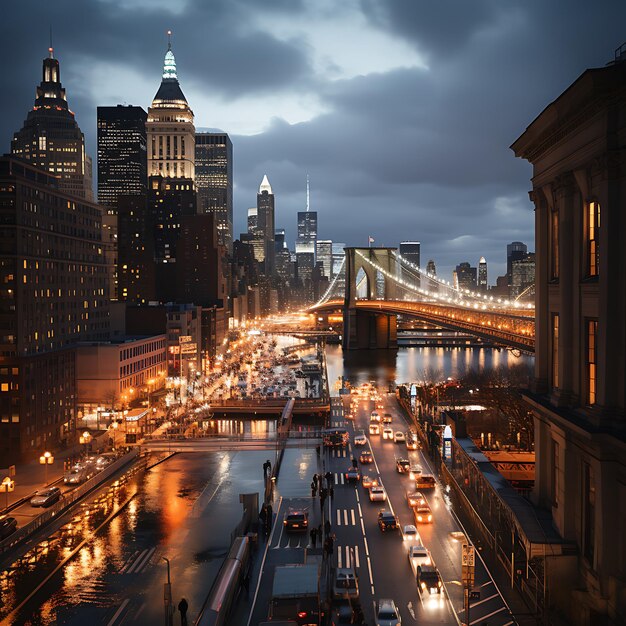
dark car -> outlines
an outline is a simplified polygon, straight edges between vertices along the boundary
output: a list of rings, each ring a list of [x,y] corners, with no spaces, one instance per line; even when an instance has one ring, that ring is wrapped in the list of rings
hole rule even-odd
[[[289,510],[284,520],[284,527],[287,532],[306,532],[308,529],[308,511],[304,510]]]
[[[410,461],[407,459],[397,459],[396,462],[396,467],[398,472],[401,473],[407,473],[410,467]]]
[[[384,532],[388,530],[395,530],[399,528],[398,520],[394,514],[389,510],[380,510],[378,517],[378,524],[381,531]]]
[[[61,496],[61,490],[57,487],[50,487],[45,489],[37,491],[30,501],[31,506],[36,507],[46,507],[50,506],[59,500]]]
[[[373,463],[373,457],[371,452],[369,451],[364,451],[362,452],[361,452],[359,460],[361,464],[369,464]]]
[[[17,530],[17,520],[12,517],[6,517],[0,521],[0,540],[5,539]]]
[[[346,482],[351,483],[349,482],[357,483],[361,480],[361,475],[358,469],[359,468],[351,467],[345,472],[345,478]]]
[[[431,565],[424,565],[426,564],[418,566],[417,571],[416,580],[418,589],[421,593],[425,592],[430,593],[441,593],[442,583],[439,573],[435,566]]]

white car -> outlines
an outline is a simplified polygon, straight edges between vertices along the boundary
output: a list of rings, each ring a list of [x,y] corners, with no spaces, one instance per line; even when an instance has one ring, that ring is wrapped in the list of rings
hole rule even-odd
[[[403,541],[413,542],[420,543],[421,539],[416,527],[417,526],[410,524],[412,525],[404,525],[402,534],[403,538]]]
[[[382,435],[384,440],[393,440],[394,436],[393,429],[389,428],[384,428],[383,431]]]
[[[364,446],[367,444],[367,440],[366,435],[362,432],[361,432],[354,437],[354,445],[357,446]]]
[[[381,420],[379,413],[376,411],[372,411],[370,415],[370,421],[375,422],[380,422]]]
[[[417,570],[420,565],[431,565],[432,561],[430,553],[423,545],[414,544],[409,546],[408,551],[408,560],[415,576],[417,574]]]
[[[418,476],[422,475],[422,468],[420,465],[416,464],[415,465],[411,465],[409,469],[409,476],[410,480],[416,480]]]
[[[378,602],[376,614],[376,626],[399,626],[401,623],[401,617],[397,607],[393,599],[382,599]]]
[[[377,423],[371,423],[369,427],[369,434],[372,435],[380,435],[380,425]]]
[[[385,489],[381,485],[372,486],[369,490],[369,497],[371,502],[378,501],[386,501],[387,497]]]
[[[403,432],[401,431],[396,431],[393,437],[395,443],[405,443],[405,436]]]

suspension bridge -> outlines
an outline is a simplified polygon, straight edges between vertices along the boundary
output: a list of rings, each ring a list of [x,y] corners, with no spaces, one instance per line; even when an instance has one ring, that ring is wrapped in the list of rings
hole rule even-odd
[[[309,311],[323,317],[340,310],[343,315],[343,344],[346,349],[397,348],[397,316],[409,317],[450,330],[468,333],[502,347],[529,353],[534,352],[535,336],[534,305],[493,297],[483,293],[457,288],[416,266],[398,254],[395,248],[373,247],[363,248],[345,247],[345,256],[340,269],[319,301],[310,307]]]

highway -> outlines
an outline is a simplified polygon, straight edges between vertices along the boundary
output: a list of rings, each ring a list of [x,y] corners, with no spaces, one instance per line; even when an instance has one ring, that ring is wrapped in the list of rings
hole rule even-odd
[[[442,577],[445,592],[440,595],[420,595],[407,557],[408,543],[403,540],[401,531],[380,532],[376,518],[383,504],[370,502],[367,490],[360,485],[347,484],[343,475],[351,464],[352,455],[358,457],[362,450],[371,449],[374,463],[360,466],[362,472],[378,478],[387,491],[388,500],[384,507],[392,509],[399,519],[401,527],[415,522],[406,499],[406,492],[415,490],[409,476],[396,471],[396,458],[409,458],[412,464],[420,464],[425,472],[432,472],[428,459],[420,450],[408,451],[406,446],[368,433],[371,412],[375,407],[375,401],[360,401],[351,421],[335,410],[332,417],[332,426],[346,426],[352,439],[347,449],[332,449],[325,452],[325,465],[336,477],[335,497],[331,504],[330,517],[337,537],[333,565],[340,567],[355,564],[359,575],[361,599],[366,621],[373,622],[375,602],[382,598],[393,598],[400,610],[403,624],[458,624],[464,621],[463,590],[461,583],[461,547],[465,538],[462,528],[451,510],[449,501],[439,485],[424,493],[432,509],[434,520],[432,524],[420,524],[418,528],[423,544],[429,549]],[[478,626],[487,622],[491,626],[504,626],[516,623],[483,563],[477,558],[475,590],[479,590],[481,597],[471,604],[470,623]],[[393,394],[382,394],[377,402],[383,404],[377,410],[381,415],[386,412],[392,414],[392,430],[406,432],[407,426]],[[363,430],[369,443],[362,447],[353,447],[354,434]],[[344,398],[342,408],[346,415],[353,395]]]

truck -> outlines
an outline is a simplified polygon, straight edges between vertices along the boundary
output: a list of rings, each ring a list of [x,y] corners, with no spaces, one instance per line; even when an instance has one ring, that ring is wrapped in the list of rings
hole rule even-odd
[[[323,616],[320,605],[319,580],[319,564],[314,562],[309,564],[293,564],[279,565],[275,567],[271,600],[269,609],[268,620],[272,622],[281,620],[286,621],[292,621],[299,626],[319,626]]]

